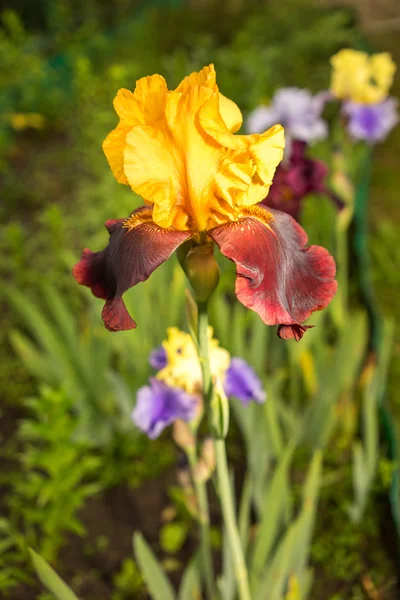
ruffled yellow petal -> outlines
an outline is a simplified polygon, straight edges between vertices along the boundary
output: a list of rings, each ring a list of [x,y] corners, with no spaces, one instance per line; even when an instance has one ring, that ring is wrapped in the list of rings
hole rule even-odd
[[[134,93],[126,89],[120,89],[114,101],[114,108],[120,118],[120,123],[115,130],[111,132],[103,143],[103,149],[114,175],[118,182],[128,185],[128,181],[124,171],[124,152],[126,136],[132,127],[139,125],[149,125],[155,123],[163,117],[165,97],[168,90],[164,78],[159,75],[152,75],[154,76],[145,77],[137,81]]]
[[[220,93],[219,96],[219,110],[223,120],[229,130],[233,133],[239,130],[243,122],[243,117],[241,112],[238,106],[231,100],[226,97]]]
[[[167,85],[164,78],[157,74],[139,79],[136,83],[135,91],[133,93],[126,89],[120,89],[114,101],[114,107],[121,120],[121,124],[133,126],[136,125],[150,125],[162,118],[166,93],[168,92]]]
[[[370,56],[363,52],[357,51],[350,49],[343,49],[331,58],[331,62],[333,69],[331,84],[331,91],[337,98],[350,100],[361,103],[374,103],[382,101],[387,97],[396,69],[395,65],[391,58],[390,54],[386,53],[377,54]]]
[[[195,72],[184,78],[175,91],[179,93],[184,93],[194,86],[203,86],[211,89],[215,89],[216,83],[216,72],[213,64],[205,67],[199,72]],[[235,132],[240,129],[243,121],[242,113],[237,105],[231,100],[220,93],[219,96],[219,105],[220,113],[227,127],[231,132]]]
[[[124,170],[130,185],[135,192],[143,197],[148,204],[154,204],[153,219],[159,226],[167,228],[173,224],[175,215],[179,210],[179,206],[184,203],[184,193],[183,180],[181,171],[182,163],[181,157],[177,149],[171,141],[168,130],[164,127],[159,129],[151,126],[136,126],[130,130],[126,138],[126,143],[124,153]]]
[[[266,196],[276,167],[283,155],[284,140],[282,127],[278,125],[262,135],[241,136],[232,134],[241,126],[242,118],[239,107],[219,93],[213,64],[186,77],[174,91],[167,91],[165,81],[159,76],[148,77],[138,81],[134,94],[121,89],[115,101],[115,107],[121,119],[119,127],[110,134],[103,145],[113,173],[121,183],[127,183],[153,207],[153,219],[160,227],[204,232],[218,225],[240,218],[240,209],[258,202]]]
[[[216,74],[215,69],[212,63],[210,65],[206,66],[198,72],[194,72],[189,75],[185,77],[175,90],[175,92],[181,93],[183,94],[197,86],[201,86],[211,88],[209,89],[214,89],[216,82]]]
[[[124,170],[124,151],[126,144],[126,137],[131,128],[120,124],[117,128],[110,132],[110,133],[104,141],[102,146],[110,167],[117,181],[122,184],[129,185]]]
[[[267,196],[276,168],[282,159],[285,143],[283,126],[279,125],[273,126],[263,134],[241,135],[233,135],[228,129],[222,119],[215,116],[215,99],[212,99],[202,107],[199,117],[199,122],[202,128],[220,145],[233,151],[237,161],[241,158],[251,165],[251,180],[245,189],[238,189],[235,194],[236,207],[250,206],[261,201]]]
[[[211,143],[204,132],[198,125],[196,116],[202,105],[212,97],[218,98],[218,89],[214,83],[213,88],[200,85],[189,87],[182,93],[176,91],[169,94],[166,110],[166,121],[176,146],[183,158],[181,174],[183,193],[185,197],[185,208],[194,220],[190,225],[201,231],[206,230],[213,213],[217,213],[214,220],[218,221],[218,211],[220,203],[215,195],[215,185],[219,172],[227,168],[230,162],[228,157],[224,156],[216,146]]]

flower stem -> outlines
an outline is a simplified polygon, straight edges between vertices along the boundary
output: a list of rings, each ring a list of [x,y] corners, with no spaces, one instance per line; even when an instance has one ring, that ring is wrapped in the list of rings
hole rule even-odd
[[[245,561],[237,524],[236,519],[232,494],[232,488],[229,476],[225,444],[223,439],[215,439],[216,460],[219,490],[219,494],[222,508],[223,518],[227,535],[239,593],[240,600],[251,600],[247,569]]]
[[[206,588],[208,597],[213,599],[216,595],[215,588],[210,537],[210,530],[208,502],[206,487],[205,483],[198,481],[196,477],[193,477],[200,511],[201,535],[201,550]],[[211,384],[211,377],[208,352],[208,316],[206,303],[198,303],[198,338],[201,367],[203,376],[204,398],[206,411],[209,403],[209,399]],[[193,464],[194,456],[193,453],[189,460],[193,473]]]
[[[200,480],[195,473],[195,467],[197,463],[196,450],[191,448],[187,453],[193,481],[195,488],[199,511],[200,533],[201,547],[200,547],[206,593],[210,600],[216,597],[214,581],[214,575],[210,537],[210,529],[209,508],[207,494],[206,483]]]
[[[209,357],[208,338],[208,314],[207,303],[202,303],[198,302],[198,332],[199,354],[202,372],[203,380],[204,400],[206,404],[205,409],[207,411],[209,410],[209,406],[211,394],[211,374]]]
[[[237,583],[240,600],[251,600],[247,569],[236,520],[232,490],[229,475],[226,452],[225,440],[221,438],[214,438],[219,495],[222,509],[223,519],[227,534],[229,546]],[[203,377],[204,399],[206,406],[206,411],[209,412],[212,393],[212,385],[208,346],[208,317],[207,304],[198,302],[198,331],[199,353]]]

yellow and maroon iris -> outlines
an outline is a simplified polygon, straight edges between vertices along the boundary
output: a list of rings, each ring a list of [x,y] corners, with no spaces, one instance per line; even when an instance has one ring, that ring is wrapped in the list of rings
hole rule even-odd
[[[105,223],[110,235],[109,245],[103,251],[95,252],[85,249],[81,260],[74,268],[73,274],[78,283],[89,286],[94,294],[106,300],[102,315],[107,328],[113,331],[136,327],[121,298],[129,288],[144,280],[184,242],[189,240],[192,245],[216,243],[224,255],[235,263],[237,271],[236,292],[240,301],[260,314],[265,323],[272,325],[279,324],[282,337],[301,337],[305,328],[299,324],[314,311],[326,307],[336,292],[334,261],[325,249],[315,246],[306,248],[307,236],[300,226],[288,215],[259,204],[267,196],[277,166],[283,157],[284,133],[281,125],[276,125],[262,134],[234,135],[243,122],[239,108],[219,92],[214,67],[210,65],[186,77],[175,90],[169,92],[165,80],[157,74],[137,81],[135,92],[120,89],[113,104],[121,121],[105,140],[103,148],[116,180],[130,187],[144,199],[145,206],[134,211],[129,218]]]

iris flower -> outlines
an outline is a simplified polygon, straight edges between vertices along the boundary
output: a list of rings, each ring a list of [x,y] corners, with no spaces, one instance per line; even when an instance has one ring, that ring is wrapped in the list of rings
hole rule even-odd
[[[163,381],[172,388],[180,388],[190,394],[202,394],[203,380],[197,350],[190,335],[172,326],[168,331],[167,339],[163,341],[162,345],[154,349],[150,354],[149,361],[152,367],[158,371],[156,378]],[[261,403],[267,398],[260,380],[251,366],[243,359],[236,357],[231,357],[228,351],[220,346],[218,340],[213,337],[213,328],[208,327],[208,340],[211,368],[211,374],[214,381],[220,381],[227,396],[237,396],[245,405],[252,401]]]
[[[328,131],[327,125],[321,116],[325,103],[328,98],[327,94],[323,93],[313,96],[309,90],[294,87],[280,88],[274,95],[270,106],[258,106],[248,117],[246,125],[248,133],[256,133],[276,123],[282,124],[285,129],[286,136],[290,136],[291,139],[301,140],[307,143],[326,138]]]
[[[367,53],[350,49],[343,49],[331,58],[331,62],[333,69],[331,84],[331,92],[337,98],[363,104],[373,104],[383,101],[387,96],[392,83],[396,67],[389,53],[380,53],[369,55]]]
[[[163,342],[162,347],[165,353],[165,362],[157,374],[157,378],[163,380],[168,386],[180,388],[191,394],[202,393],[203,380],[202,373],[197,351],[190,334],[171,326],[168,330],[167,339]],[[213,331],[212,327],[208,327],[208,342],[211,370],[211,374],[213,379],[222,381],[230,364],[230,355],[228,351],[220,347],[218,340],[213,337]]]
[[[201,369],[196,348],[190,335],[172,326],[168,331],[168,338],[150,353],[149,362],[158,372],[156,377],[151,377],[148,385],[138,389],[136,406],[132,413],[133,423],[152,439],[156,438],[165,428],[177,420],[190,421],[196,417],[202,409],[203,383]],[[251,402],[262,403],[267,399],[261,381],[252,367],[243,358],[231,357],[228,351],[220,347],[219,342],[213,336],[213,330],[209,326],[208,331],[211,370],[211,374],[215,384],[228,396],[235,396],[246,406]]]
[[[136,327],[123,302],[122,295],[131,287],[147,279],[156,268],[169,258],[180,245],[190,240],[189,245],[216,244],[224,255],[236,264],[236,295],[243,304],[257,312],[267,325],[283,325],[284,337],[298,337],[305,329],[300,325],[312,312],[326,307],[336,292],[334,261],[326,250],[317,246],[305,247],[308,238],[302,228],[288,215],[259,204],[267,196],[275,170],[283,155],[284,135],[282,126],[275,125],[262,134],[233,135],[241,127],[242,117],[239,108],[219,92],[214,67],[210,65],[186,77],[175,90],[169,91],[163,77],[156,75],[139,79],[134,92],[123,89],[118,92],[113,104],[121,122],[106,138],[103,149],[116,179],[144,198],[145,206],[134,211],[128,218],[106,222],[110,237],[108,246],[99,253],[84,249],[81,261],[74,268],[73,273],[77,282],[91,288],[93,294],[106,300],[101,316],[110,331],[124,330]]]
[[[328,168],[326,164],[307,155],[307,143],[295,139],[292,145],[292,151],[290,157],[287,161],[283,161],[278,167],[275,177],[268,196],[264,201],[269,207],[277,209],[287,213],[297,220],[299,220],[303,199],[309,194],[315,193],[325,195],[332,199],[339,208],[344,207],[339,198],[329,189],[326,180],[328,176]]]

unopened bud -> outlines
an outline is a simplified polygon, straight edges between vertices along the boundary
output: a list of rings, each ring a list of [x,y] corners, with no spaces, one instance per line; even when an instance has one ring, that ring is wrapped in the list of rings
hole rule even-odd
[[[203,459],[199,459],[197,463],[193,469],[193,476],[194,480],[201,483],[205,483],[210,477],[211,476],[211,472],[210,470]]]
[[[201,245],[194,245],[187,253],[184,262],[183,267],[193,289],[195,299],[199,302],[207,302],[211,295],[218,285],[219,279],[219,268],[213,254],[213,244],[203,244]]]
[[[214,442],[212,438],[208,438],[203,441],[201,452],[201,456],[203,460],[207,466],[210,471],[214,471],[216,464],[215,449]]]
[[[174,422],[173,429],[173,438],[175,442],[178,446],[184,450],[188,450],[195,447],[195,439],[191,431],[189,424],[182,420],[178,420]]]
[[[228,433],[229,423],[229,403],[221,382],[217,380],[213,389],[213,393],[210,405],[210,415],[211,419],[210,422],[213,436],[218,439],[224,439]]]

